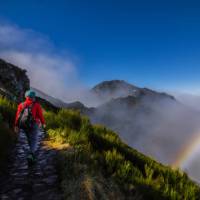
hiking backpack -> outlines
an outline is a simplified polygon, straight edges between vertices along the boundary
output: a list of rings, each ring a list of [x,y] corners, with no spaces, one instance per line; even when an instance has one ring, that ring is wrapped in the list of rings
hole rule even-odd
[[[25,105],[23,102],[23,108],[20,114],[18,123],[19,127],[20,128],[25,130],[29,130],[33,128],[34,124],[35,121],[32,113],[32,109],[34,105],[34,103],[30,104],[32,105],[26,106]]]

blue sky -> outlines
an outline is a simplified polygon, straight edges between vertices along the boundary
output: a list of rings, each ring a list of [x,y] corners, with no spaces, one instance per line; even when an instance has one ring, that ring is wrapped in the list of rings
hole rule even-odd
[[[40,0],[7,0],[1,2],[0,11],[0,17],[1,21],[15,24],[22,29],[30,29],[40,33],[53,43],[56,50],[63,50],[76,60],[78,75],[79,79],[86,85],[91,86],[103,80],[116,79],[123,79],[139,86],[145,86],[156,89],[171,90],[189,91],[193,93],[200,93],[200,81],[199,77],[200,73],[200,3],[197,1],[170,1],[155,1],[143,0],[139,1],[129,0],[61,0],[54,1]]]

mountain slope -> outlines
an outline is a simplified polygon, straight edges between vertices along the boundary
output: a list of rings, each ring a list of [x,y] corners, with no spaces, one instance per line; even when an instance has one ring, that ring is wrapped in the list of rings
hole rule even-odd
[[[179,102],[172,96],[165,93],[160,93],[148,89],[135,87],[120,81],[108,81],[99,84],[95,90],[99,95],[104,97],[107,101],[94,109],[89,114],[92,123],[102,124],[119,133],[119,135],[126,143],[148,155],[152,156],[163,163],[170,164],[174,162],[178,153],[186,146],[191,137],[192,137],[199,131],[200,113],[186,106]],[[122,94],[117,92],[117,90],[125,87],[129,89],[124,91],[128,91],[127,96],[120,96],[116,98],[113,98],[113,87],[114,89],[114,94]],[[129,93],[134,89],[135,93]],[[123,86],[120,86],[121,82]]]
[[[82,113],[87,113],[91,111],[92,110],[94,109],[90,108],[89,108],[85,106],[85,105],[78,101],[73,102],[69,103],[66,103],[62,101],[61,100],[48,95],[41,91],[37,89],[32,87],[32,91],[33,89],[36,93],[37,97],[39,97],[41,99],[45,100],[51,104],[55,107],[60,108],[66,108],[71,109],[78,110]]]
[[[54,112],[46,110],[45,116],[47,123],[48,137],[50,148],[57,152],[57,159],[59,178],[61,182],[57,183],[61,186],[65,199],[121,199],[153,199],[157,200],[174,199],[199,199],[200,189],[197,185],[188,178],[186,174],[170,168],[163,165],[131,148],[121,141],[117,134],[107,128],[100,126],[93,126],[86,117],[82,117],[78,112],[67,110],[62,110]],[[7,114],[11,112],[8,107],[3,107]],[[5,184],[1,188],[1,190],[10,187]],[[32,180],[41,180],[34,176]],[[39,195],[40,186],[38,184],[37,189]],[[49,195],[44,192],[40,191],[44,196]],[[31,195],[31,190],[29,192],[23,195]],[[2,129],[3,134],[9,134]],[[28,191],[24,187],[22,191]],[[53,166],[46,166],[51,169]],[[4,105],[0,103],[0,108]],[[52,171],[46,170],[48,173]],[[6,114],[3,118],[6,119]],[[48,154],[51,151],[47,150]],[[20,197],[21,193],[17,195]],[[38,195],[34,193],[33,196]],[[54,197],[55,200],[58,198]]]
[[[48,134],[51,140],[52,146],[60,150],[59,162],[61,183],[65,196],[71,199],[151,199],[160,200],[171,199],[175,200],[190,199],[200,199],[200,190],[198,186],[188,178],[186,174],[163,165],[131,148],[121,141],[117,134],[110,130],[102,126],[97,126],[91,125],[88,119],[82,116],[77,112],[65,110],[62,110],[56,114],[50,113],[46,114],[47,122]]]

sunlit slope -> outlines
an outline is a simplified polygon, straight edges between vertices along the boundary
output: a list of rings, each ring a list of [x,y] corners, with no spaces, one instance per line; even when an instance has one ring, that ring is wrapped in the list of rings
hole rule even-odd
[[[122,142],[116,133],[104,127],[96,125],[92,126],[86,117],[81,117],[79,113],[69,110],[61,110],[56,114],[51,112],[47,112],[46,115],[48,131],[48,135],[51,140],[59,146],[59,145],[70,144],[70,149],[60,150],[60,156],[59,160],[60,165],[61,183],[63,190],[65,191],[66,197],[72,195],[73,198],[76,191],[80,191],[79,196],[83,190],[85,182],[89,176],[90,183],[89,190],[93,196],[98,196],[100,191],[98,190],[99,180],[101,183],[101,188],[109,188],[114,197],[117,190],[120,194],[120,199],[194,199],[200,199],[200,190],[198,186],[188,178],[186,174],[177,170],[173,170],[169,167],[163,165],[131,148]],[[110,197],[106,189],[102,189],[101,194],[103,191],[109,200]],[[119,197],[119,193],[115,198]]]

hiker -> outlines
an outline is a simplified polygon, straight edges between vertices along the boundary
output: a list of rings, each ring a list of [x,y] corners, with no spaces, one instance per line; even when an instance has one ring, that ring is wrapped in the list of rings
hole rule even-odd
[[[35,155],[37,146],[39,127],[45,128],[46,127],[45,122],[40,104],[36,101],[36,94],[33,90],[28,90],[25,94],[25,98],[26,98],[25,102],[19,104],[18,109],[16,114],[15,125],[15,131],[17,134],[21,130],[25,132],[28,142],[30,149],[30,150],[27,157],[29,164],[33,163],[37,160]]]

